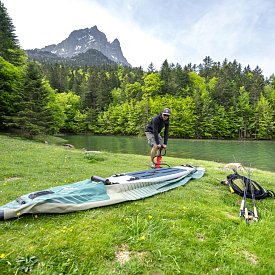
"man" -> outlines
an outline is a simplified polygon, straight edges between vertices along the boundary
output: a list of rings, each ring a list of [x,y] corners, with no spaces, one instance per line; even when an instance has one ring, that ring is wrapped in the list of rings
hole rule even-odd
[[[148,144],[152,147],[150,155],[151,159],[151,165],[150,163],[151,168],[155,168],[155,164],[153,160],[156,154],[156,152],[159,148],[163,147],[165,149],[167,145],[169,128],[169,118],[171,114],[171,112],[169,108],[165,108],[159,115],[153,117],[145,129],[145,133],[148,141]],[[160,134],[160,133],[164,127],[164,142],[163,140]]]

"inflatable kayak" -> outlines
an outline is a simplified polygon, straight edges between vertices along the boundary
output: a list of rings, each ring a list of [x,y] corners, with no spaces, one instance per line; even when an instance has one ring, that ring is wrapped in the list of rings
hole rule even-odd
[[[55,187],[21,196],[14,200],[0,207],[0,220],[4,220],[18,217],[24,214],[53,213],[65,213],[83,210],[120,203],[122,202],[141,199],[161,193],[183,185],[193,178],[198,179],[204,175],[204,169],[190,166],[178,166],[174,167],[146,170],[113,175],[107,178],[102,178],[98,176],[94,176],[88,179],[75,183]]]

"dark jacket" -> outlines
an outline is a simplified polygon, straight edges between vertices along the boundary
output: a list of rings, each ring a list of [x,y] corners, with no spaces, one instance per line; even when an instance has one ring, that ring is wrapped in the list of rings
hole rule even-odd
[[[154,134],[156,143],[159,144],[159,140],[158,135],[161,131],[164,127],[165,128],[164,133],[164,144],[167,145],[169,128],[169,117],[165,122],[162,117],[162,113],[160,113],[160,114],[152,118],[148,125],[146,126],[145,131],[146,132],[150,132]]]

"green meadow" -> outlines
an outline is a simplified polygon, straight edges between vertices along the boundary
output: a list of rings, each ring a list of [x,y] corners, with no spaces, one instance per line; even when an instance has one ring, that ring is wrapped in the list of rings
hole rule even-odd
[[[146,199],[118,204],[110,206],[66,214],[31,214],[0,222],[0,274],[160,274],[275,274],[275,200],[270,198],[257,202],[259,221],[247,224],[239,216],[239,212],[241,197],[230,192],[229,188],[221,183],[232,171],[225,169],[223,163],[169,157],[165,156],[165,162],[172,166],[186,164],[204,167],[206,171],[201,179],[189,181],[186,185]],[[144,156],[101,152],[87,155],[84,150],[68,149],[61,145],[54,145],[49,139],[47,143],[27,140],[0,134],[0,206],[8,203],[21,195],[90,178],[93,174],[104,177],[119,173],[149,169],[149,157]],[[251,167],[251,178],[267,189],[275,190],[275,173],[258,170]],[[252,200],[247,200],[249,205],[252,211]]]

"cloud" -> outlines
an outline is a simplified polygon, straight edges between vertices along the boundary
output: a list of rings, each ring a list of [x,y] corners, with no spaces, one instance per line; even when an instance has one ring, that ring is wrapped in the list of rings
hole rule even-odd
[[[29,0],[13,0],[13,4],[10,1],[4,0],[5,5],[16,29],[16,33],[20,42],[21,46],[25,49],[41,48],[47,45],[56,44],[67,38],[73,30],[92,27],[96,24],[100,31],[106,34],[107,39],[111,42],[116,38],[120,41],[123,53],[129,62],[134,66],[142,66],[145,70],[152,61],[158,68],[162,62],[173,55],[173,49],[164,41],[154,37],[142,30],[130,16],[118,16],[112,9],[108,9],[94,1],[80,0],[76,1],[70,0],[49,0],[45,1]],[[125,9],[123,14],[127,14],[127,10],[131,8],[130,3],[126,11]]]
[[[58,43],[67,38],[70,33],[71,32],[76,29],[91,27],[102,21],[107,14],[95,3],[91,6],[87,6],[86,1],[62,0],[55,1],[55,0],[40,1],[32,0],[26,0],[22,1],[18,0],[13,0],[13,4],[11,1],[4,1],[10,15],[16,28],[16,33],[23,48],[39,48],[46,45]]]
[[[184,64],[190,63],[199,65],[206,56],[210,56],[213,60],[222,62],[226,58],[231,61],[235,59],[244,66],[250,65],[251,69],[259,65],[267,76],[275,71],[273,64],[269,62],[267,56],[274,60],[275,55],[271,49],[275,47],[273,36],[271,32],[274,28],[274,20],[267,20],[266,11],[271,9],[270,2],[266,3],[262,2],[260,6],[255,1],[251,1],[249,6],[247,1],[230,2],[224,1],[214,5],[198,17],[194,16],[196,19],[191,24],[183,25],[174,30],[174,39],[171,43],[175,49],[175,54],[179,63]],[[271,30],[270,26],[273,26]]]
[[[44,46],[61,42],[74,30],[97,26],[99,30],[106,34],[107,39],[111,42],[116,38],[120,41],[121,47],[124,55],[133,66],[142,66],[145,70],[151,61],[158,70],[165,59],[170,63],[179,63],[184,66],[190,63],[199,65],[207,55],[215,61],[222,61],[226,58],[230,61],[236,60],[244,66],[250,64],[252,68],[258,66],[263,69],[264,73],[268,76],[275,72],[275,54],[274,50],[275,46],[274,32],[275,26],[275,2],[271,0],[232,0],[214,1],[200,0],[196,1],[178,0],[167,1],[163,0],[82,0],[2,0],[15,26],[17,35],[21,45],[24,49],[45,47]]]

